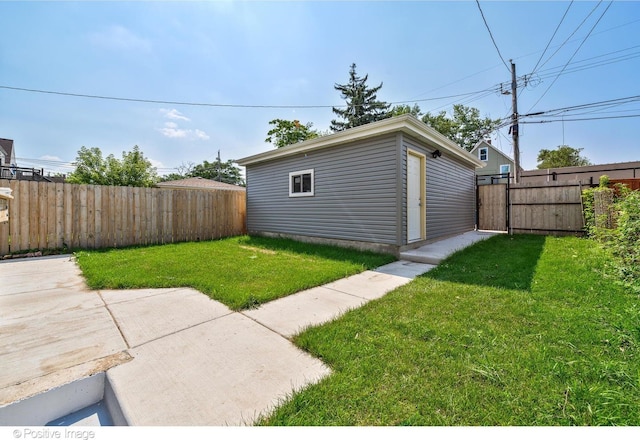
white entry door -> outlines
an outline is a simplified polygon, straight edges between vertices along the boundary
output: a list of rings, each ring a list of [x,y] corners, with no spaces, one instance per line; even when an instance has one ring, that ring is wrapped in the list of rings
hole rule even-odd
[[[424,156],[410,152],[407,153],[407,159],[407,243],[424,239],[425,210],[424,203],[424,183],[425,179],[424,174]]]

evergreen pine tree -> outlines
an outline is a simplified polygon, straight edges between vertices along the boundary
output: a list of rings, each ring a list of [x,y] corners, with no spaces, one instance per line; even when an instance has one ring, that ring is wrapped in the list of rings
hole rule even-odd
[[[377,100],[377,92],[382,88],[382,82],[378,87],[369,88],[366,84],[369,75],[358,77],[356,73],[356,66],[355,63],[351,65],[349,82],[343,85],[335,83],[334,88],[341,92],[341,97],[346,100],[347,104],[346,109],[332,108],[333,112],[344,120],[342,121],[332,120],[330,129],[335,132],[388,118],[390,115],[389,109],[390,105],[385,102]]]

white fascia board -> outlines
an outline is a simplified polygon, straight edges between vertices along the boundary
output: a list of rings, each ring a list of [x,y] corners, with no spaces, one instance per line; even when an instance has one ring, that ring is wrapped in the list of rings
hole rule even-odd
[[[386,119],[306,141],[244,158],[235,161],[241,166],[245,166],[289,156],[335,146],[342,144],[400,131],[415,137],[436,149],[442,149],[465,161],[476,167],[484,166],[485,164],[447,138],[409,114]]]

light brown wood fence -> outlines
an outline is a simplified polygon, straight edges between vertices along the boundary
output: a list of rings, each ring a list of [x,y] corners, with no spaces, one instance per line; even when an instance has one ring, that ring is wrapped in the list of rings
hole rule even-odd
[[[479,185],[477,193],[477,208],[479,229],[497,231],[506,231],[508,226],[507,191],[507,184],[493,184],[491,185]]]
[[[583,234],[584,220],[581,194],[583,189],[579,182],[549,182],[547,183],[482,185],[478,186],[478,229],[501,230],[516,233],[550,234],[552,235]]]
[[[9,201],[9,222],[0,223],[0,255],[27,250],[104,248],[216,239],[245,233],[246,207],[246,191],[217,190],[141,188],[87,185],[9,180],[0,180],[0,186],[11,188],[14,199]]]

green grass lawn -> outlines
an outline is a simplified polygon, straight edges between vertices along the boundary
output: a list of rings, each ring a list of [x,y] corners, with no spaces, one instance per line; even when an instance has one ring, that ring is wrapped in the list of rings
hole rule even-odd
[[[143,247],[77,252],[76,258],[89,287],[93,289],[120,289],[145,288],[192,287],[236,310],[248,308],[309,288],[323,284],[395,261],[393,256],[320,245],[307,244],[285,239],[242,236],[213,241],[171,244]]]
[[[427,274],[373,302],[323,326],[311,328],[296,337],[295,343],[327,363],[334,373],[322,381],[291,397],[261,424],[268,425],[368,425],[477,426],[640,425],[640,305],[638,296],[625,290],[605,273],[607,255],[592,241],[571,237],[560,238],[519,235],[497,236],[458,253]]]

